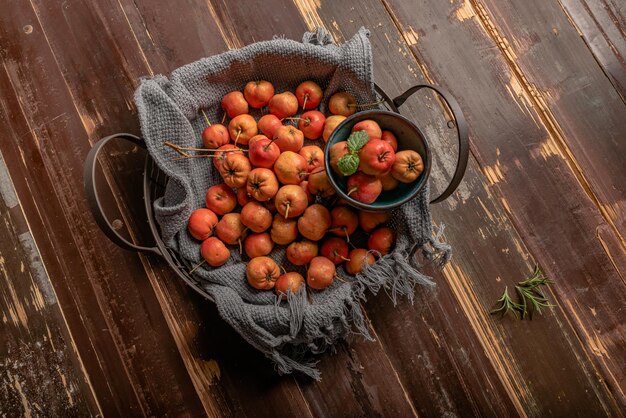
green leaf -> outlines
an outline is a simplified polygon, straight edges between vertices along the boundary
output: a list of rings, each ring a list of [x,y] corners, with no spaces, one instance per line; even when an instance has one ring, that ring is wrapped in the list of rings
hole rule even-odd
[[[347,142],[348,150],[352,153],[357,153],[369,140],[369,136],[367,132],[363,131],[355,131],[348,137]]]
[[[359,159],[358,155],[354,154],[347,154],[339,159],[338,164],[339,169],[343,175],[348,176],[354,174],[358,169],[359,163]]]

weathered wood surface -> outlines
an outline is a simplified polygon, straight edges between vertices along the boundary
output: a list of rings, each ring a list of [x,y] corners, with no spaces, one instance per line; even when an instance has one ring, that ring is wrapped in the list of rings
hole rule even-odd
[[[88,4],[70,1],[14,3],[0,17],[0,91],[1,151],[6,167],[0,174],[4,204],[0,209],[9,239],[0,243],[3,277],[0,306],[7,319],[0,328],[8,350],[2,354],[4,388],[0,396],[0,412],[11,414],[46,411],[84,415],[291,416],[623,416],[625,359],[623,322],[625,209],[624,106],[617,93],[625,70],[602,58],[603,45],[594,45],[595,31],[603,29],[620,52],[619,19],[584,27],[578,20],[601,13],[562,2],[587,44],[583,42],[557,0],[524,2],[368,0],[352,4],[327,1],[201,2],[106,1]],[[433,207],[435,221],[447,223],[446,238],[455,248],[454,261],[442,272],[429,271],[439,283],[435,291],[418,290],[414,306],[403,302],[396,309],[383,294],[365,304],[376,342],[354,338],[320,360],[323,381],[277,376],[265,358],[250,347],[220,319],[215,308],[181,284],[161,260],[120,251],[99,233],[88,211],[81,187],[82,162],[91,144],[100,137],[120,130],[139,134],[132,95],[138,76],[164,73],[199,58],[280,34],[295,39],[316,26],[324,26],[341,42],[363,25],[371,30],[377,82],[393,96],[415,83],[430,81],[447,86],[459,100],[471,126],[472,155],[465,182],[448,202]],[[142,153],[134,147],[114,145],[103,162],[102,185],[109,216],[122,221],[124,233],[140,241],[147,239],[139,200]],[[501,291],[527,275],[537,261],[557,282],[550,296],[559,306],[531,322],[497,321],[486,314]],[[435,188],[441,190],[455,163],[454,137],[436,97],[425,94],[409,101],[402,110],[422,126],[436,148]],[[618,17],[621,9],[614,4],[606,9]]]
[[[598,62],[621,96],[626,102],[626,12],[623,2],[612,0],[591,1],[585,0],[559,0],[562,6],[581,36],[588,45]]]

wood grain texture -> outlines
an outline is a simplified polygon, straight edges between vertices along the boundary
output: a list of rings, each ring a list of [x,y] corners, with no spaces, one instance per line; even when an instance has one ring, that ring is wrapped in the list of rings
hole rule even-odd
[[[577,30],[592,51],[596,59],[621,96],[622,100],[626,101],[626,11],[622,2],[613,0],[590,1],[584,0],[560,0],[561,5]]]
[[[606,383],[619,403],[624,400],[622,391],[624,354],[622,349],[624,338],[619,316],[614,307],[624,305],[622,267],[610,255],[621,253],[621,242],[614,232],[606,234],[605,248],[594,239],[598,230],[610,231],[610,226],[570,170],[567,161],[556,152],[542,155],[543,144],[555,141],[532,105],[534,101],[519,87],[520,82],[470,3],[463,2],[443,3],[421,2],[417,8],[412,2],[388,1],[388,7],[403,31],[414,31],[423,35],[410,48],[436,81],[446,86],[456,95],[467,114],[473,134],[473,151],[524,241],[537,260],[559,284],[553,288],[567,314],[567,321],[573,324],[590,358],[601,371]],[[452,62],[463,62],[463,66],[451,66]]]
[[[610,177],[620,169],[623,106],[556,2],[530,2],[532,6],[480,0],[461,2],[367,0],[354,4],[315,0],[226,2],[221,0],[175,2],[129,0],[33,2],[12,5],[0,18],[0,130],[5,138],[0,145],[22,214],[0,205],[1,231],[12,238],[0,244],[2,276],[24,279],[0,284],[0,309],[9,313],[0,328],[7,333],[7,362],[35,359],[34,364],[48,363],[36,373],[29,367],[2,378],[6,389],[0,392],[0,412],[19,413],[47,409],[75,415],[288,416],[621,416],[623,411],[624,332],[616,306],[622,306],[626,254],[623,250],[623,178]],[[364,304],[377,341],[367,342],[357,336],[338,346],[337,353],[320,356],[321,383],[298,376],[277,376],[269,362],[220,319],[215,307],[185,287],[159,258],[129,254],[116,248],[96,229],[81,191],[82,162],[92,142],[115,131],[139,132],[132,96],[138,77],[168,72],[202,57],[280,35],[299,40],[304,30],[324,26],[341,42],[365,25],[371,30],[376,81],[392,96],[423,80],[444,85],[456,95],[470,123],[473,154],[464,183],[450,200],[433,207],[434,221],[447,223],[446,238],[454,247],[454,260],[442,273],[426,268],[439,284],[434,290],[418,289],[414,306],[402,301],[396,308],[383,293]],[[114,143],[101,160],[99,179],[108,216],[120,221],[122,234],[141,243],[149,240],[140,197],[143,154],[138,148]],[[490,319],[488,311],[506,285],[512,286],[530,272],[538,261],[557,282],[549,297],[559,305],[531,322]],[[401,109],[422,127],[435,149],[434,189],[443,190],[455,163],[455,138],[438,98],[420,93]],[[36,288],[44,295],[30,247],[18,238],[31,233],[58,301],[40,310]],[[587,34],[586,40],[615,86],[622,73],[600,59]],[[43,340],[43,352],[14,352],[13,347]],[[37,381],[51,378],[40,393],[32,389]],[[619,5],[609,2],[606,10],[620,17]],[[600,102],[612,107],[607,112],[597,111]],[[547,197],[534,201],[527,197],[542,193]],[[23,320],[34,331],[24,334]]]
[[[46,414],[61,416],[95,416],[100,414],[99,406],[68,330],[51,283],[25,219],[4,160],[0,153],[0,315],[2,319],[0,326],[0,410],[1,415],[39,416]]]
[[[622,249],[626,250],[626,142],[626,106],[602,71],[557,2],[553,1],[529,1],[523,4],[516,2],[496,2],[492,0],[470,0],[478,17],[500,48],[521,85],[528,95],[559,150],[560,157],[564,158],[602,214],[622,243]]]
[[[63,44],[66,52],[91,49],[86,47],[77,49],[76,39],[87,39],[93,44],[97,39],[77,36],[70,30],[59,31],[62,41],[47,37],[43,30],[49,10],[22,3],[20,8],[12,8],[12,15],[2,14],[2,40],[5,67],[1,76],[2,90],[12,102],[3,128],[12,141],[2,141],[2,152],[14,179],[20,200],[72,333],[104,414],[111,415],[136,414],[162,414],[166,409],[174,413],[196,413],[202,409],[162,315],[149,282],[135,279],[146,275],[136,256],[117,249],[102,236],[93,222],[82,193],[82,162],[89,147],[87,139],[94,125],[89,113],[78,107],[63,73],[82,77],[80,85],[91,72],[91,68],[63,67],[51,47]],[[124,78],[117,78],[118,87],[106,94],[115,98]],[[23,33],[23,22],[31,23],[33,30],[29,33]],[[97,26],[87,15],[80,16],[83,22]],[[71,16],[72,10],[53,7],[52,12],[59,10]],[[98,47],[104,51],[116,51],[110,44]],[[62,27],[65,17],[61,16],[54,24]],[[112,59],[108,64],[108,68],[120,65]],[[106,60],[107,55],[103,53],[96,56]],[[84,101],[90,103],[88,94]]]

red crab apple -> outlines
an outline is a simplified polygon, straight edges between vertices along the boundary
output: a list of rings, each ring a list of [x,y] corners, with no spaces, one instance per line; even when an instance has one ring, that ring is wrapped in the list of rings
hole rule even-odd
[[[321,256],[325,257],[332,261],[335,265],[339,265],[344,261],[348,261],[349,250],[347,242],[343,239],[338,237],[330,237],[323,242],[320,248],[320,252]]]
[[[307,161],[300,155],[291,151],[286,151],[281,153],[275,163],[273,168],[279,181],[284,184],[299,184],[307,174]]]
[[[286,295],[290,290],[293,294],[298,293],[299,289],[304,285],[305,281],[302,275],[296,272],[289,272],[282,275],[277,279],[274,289],[277,295]]]
[[[249,148],[248,156],[252,164],[257,167],[268,168],[272,168],[276,160],[280,154],[280,149],[275,143],[267,138],[256,140]]]
[[[216,226],[215,230],[217,235],[224,243],[232,245],[239,243],[243,236],[246,228],[241,221],[241,217],[239,213],[228,213],[223,216]]]
[[[307,196],[303,189],[298,185],[285,185],[279,189],[274,199],[277,212],[279,213],[287,219],[290,217],[296,217],[302,214],[308,206],[308,201]]]
[[[378,197],[382,191],[382,182],[374,176],[368,175],[359,171],[349,177],[347,181],[347,195],[360,202],[368,204],[373,203]]]
[[[323,131],[322,136],[325,142],[327,142],[331,135],[339,124],[347,117],[340,115],[333,115],[326,118]]]
[[[424,169],[424,164],[420,154],[412,150],[406,150],[397,152],[395,161],[391,169],[392,176],[402,183],[410,183],[416,180],[420,176]]]
[[[273,138],[276,130],[278,127],[283,126],[281,120],[273,114],[266,114],[259,119],[257,123],[258,129],[265,135],[270,138]]]
[[[325,288],[332,284],[336,275],[336,270],[335,265],[332,261],[325,257],[318,256],[312,259],[307,270],[307,285],[313,289],[320,290]]]
[[[324,127],[325,117],[322,113],[316,110],[310,110],[302,114],[298,122],[298,127],[303,133],[305,138],[312,140],[319,139],[322,135]]]
[[[267,105],[274,94],[274,89],[273,85],[269,82],[264,80],[257,80],[248,82],[245,87],[243,93],[246,100],[250,106],[254,108],[259,109]]]
[[[245,204],[249,202],[254,200],[254,198],[247,192],[247,188],[246,187],[242,187],[237,189],[237,201],[239,205],[243,207]]]
[[[282,93],[276,94],[270,99],[269,104],[269,109],[270,113],[276,116],[280,119],[293,116],[297,113],[298,109],[298,101],[296,97],[293,93],[289,92],[284,92]]]
[[[287,247],[286,252],[287,259],[293,264],[297,266],[302,266],[308,264],[313,258],[317,256],[318,252],[318,244],[314,242],[306,240],[297,242],[293,242]]]
[[[323,96],[323,92],[321,88],[318,84],[310,80],[300,83],[296,89],[295,94],[297,98],[299,104],[302,108],[306,110],[315,108],[319,105],[321,101]]]
[[[308,180],[308,190],[312,195],[319,196],[323,198],[327,198],[337,194],[330,182],[328,175],[324,169],[319,168],[310,174]]]
[[[359,220],[359,224],[364,231],[369,233],[381,225],[389,221],[391,215],[390,212],[377,212],[359,211],[358,216]]]
[[[369,139],[380,139],[382,135],[382,131],[378,123],[370,119],[366,119],[355,124],[352,129],[352,132],[363,131],[369,134]]]
[[[277,279],[280,275],[280,271],[279,267],[274,260],[266,256],[251,258],[246,267],[246,276],[249,284],[253,287],[260,290],[268,290],[273,288]]]
[[[206,207],[217,214],[222,215],[233,211],[237,203],[237,196],[227,184],[221,184],[212,186],[207,190],[205,198]]]
[[[210,266],[215,267],[221,266],[227,262],[230,257],[230,252],[227,248],[222,241],[215,237],[210,237],[204,241],[201,245],[200,251],[202,256]]]
[[[274,217],[272,224],[270,233],[272,241],[277,244],[282,245],[287,245],[294,241],[297,237],[298,233],[297,226],[297,219],[287,219],[278,212]]]
[[[326,207],[320,204],[313,204],[305,209],[304,213],[302,215],[298,220],[298,229],[301,235],[306,238],[313,241],[319,241],[327,231],[331,223],[331,218],[330,213]]]
[[[376,177],[381,181],[383,191],[387,191],[395,189],[399,184],[399,181],[392,176],[391,172],[387,172]]]
[[[188,230],[195,239],[204,240],[211,236],[215,227],[218,222],[218,219],[215,213],[209,209],[203,208],[199,208],[190,215],[188,222]]]
[[[212,159],[215,167],[219,171],[221,167],[226,156],[233,153],[240,154],[244,154],[239,148],[232,144],[226,144],[217,148],[219,149],[215,153],[215,158]],[[236,150],[234,151],[225,151],[227,150]]]
[[[398,145],[397,139],[393,133],[393,132],[386,130],[382,132],[381,139],[384,141],[389,143],[394,151],[394,152],[397,151]]]
[[[347,206],[337,206],[331,209],[331,222],[330,231],[335,235],[345,237],[349,240],[349,236],[355,232],[358,226],[358,216],[356,212]]]
[[[244,241],[244,250],[247,256],[251,258],[263,256],[270,254],[274,247],[274,243],[271,239],[269,233],[265,232],[263,233],[259,233],[249,234]]]
[[[249,110],[248,104],[243,95],[240,91],[234,91],[227,94],[222,98],[221,105],[222,109],[226,112],[229,118],[233,118],[239,115],[243,114],[247,114]]]
[[[396,155],[391,146],[386,142],[380,139],[370,139],[359,152],[359,168],[366,174],[377,176],[389,171],[392,167],[396,159]]]
[[[360,273],[364,269],[365,265],[371,265],[375,263],[375,259],[373,255],[366,249],[357,248],[352,250],[349,255],[350,260],[346,263],[345,268],[348,274],[353,275]]]
[[[232,188],[239,188],[245,186],[248,175],[252,169],[248,158],[241,154],[235,153],[227,153],[220,167],[219,171],[225,183]]]
[[[265,168],[256,168],[251,170],[247,179],[246,190],[255,200],[262,202],[266,202],[275,196],[278,190],[278,181],[273,171]]]
[[[228,129],[222,124],[215,123],[208,126],[203,130],[202,137],[203,143],[205,148],[212,149],[216,149],[224,145],[228,144],[230,140],[229,135]]]
[[[396,233],[391,228],[385,227],[381,227],[372,232],[368,240],[368,249],[377,251],[383,256],[389,253],[395,243],[396,237]]]
[[[231,139],[233,139],[235,145],[240,144],[247,145],[251,138],[258,134],[258,129],[256,121],[251,115],[246,114],[242,114],[233,118],[229,123],[228,128]]]
[[[298,153],[303,157],[304,157],[307,163],[307,172],[311,173],[315,171],[319,167],[323,168],[324,164],[324,151],[319,147],[315,145],[309,145],[302,147]]]
[[[339,115],[347,117],[355,113],[356,109],[356,100],[353,95],[347,92],[339,92],[332,95],[329,100],[328,106],[331,113],[335,115]]]
[[[334,172],[340,175],[344,174],[339,170],[338,163],[339,159],[349,153],[348,145],[347,141],[341,141],[332,145],[329,152],[330,154],[330,165]]]
[[[273,139],[275,144],[278,146],[281,152],[290,151],[295,152],[299,152],[303,145],[304,141],[304,137],[303,132],[293,126],[289,125],[284,125],[279,127],[278,127],[274,133]]]
[[[252,232],[259,233],[266,231],[271,226],[273,218],[271,212],[259,202],[253,201],[248,203],[242,208],[240,217],[242,224],[249,228]]]

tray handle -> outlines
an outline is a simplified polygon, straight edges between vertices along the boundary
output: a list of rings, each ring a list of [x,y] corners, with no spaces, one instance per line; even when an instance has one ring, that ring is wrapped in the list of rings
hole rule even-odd
[[[114,243],[123,249],[136,252],[152,253],[161,256],[161,253],[157,247],[149,247],[137,245],[127,240],[119,234],[105,216],[97,191],[95,173],[96,169],[97,157],[105,145],[110,141],[116,139],[123,139],[143,148],[146,146],[141,139],[135,135],[124,133],[119,133],[100,139],[92,148],[86,157],[84,168],[84,188],[89,206],[97,224],[105,235]]]
[[[459,150],[455,172],[447,188],[437,197],[430,202],[433,203],[438,203],[449,197],[456,189],[464,177],[469,157],[469,147],[468,128],[466,120],[457,101],[446,89],[428,84],[420,84],[412,87],[402,94],[393,100],[393,104],[398,108],[412,95],[423,88],[431,89],[441,96],[452,112],[457,129]]]

